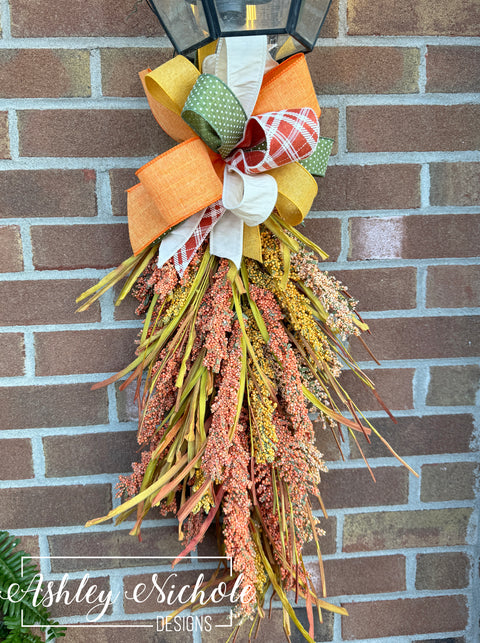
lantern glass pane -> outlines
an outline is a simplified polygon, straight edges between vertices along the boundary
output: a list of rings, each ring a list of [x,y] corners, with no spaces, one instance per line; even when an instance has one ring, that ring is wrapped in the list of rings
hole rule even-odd
[[[261,31],[264,33],[270,33],[274,30],[286,30],[289,12],[291,4],[291,0],[215,0],[215,6],[222,35],[228,36],[229,33],[242,32],[254,32]]]
[[[281,61],[286,58],[294,54],[301,52],[303,53],[309,51],[304,45],[291,35],[287,34],[275,34],[268,37],[270,55],[277,61]]]
[[[328,10],[330,4],[330,0],[302,0],[296,27],[296,33],[307,42],[310,49],[314,46],[319,31]]]
[[[208,37],[209,32],[204,10],[204,4],[203,0],[191,0],[191,2],[186,0],[150,0],[160,16],[169,37],[177,50],[182,51],[194,48]]]

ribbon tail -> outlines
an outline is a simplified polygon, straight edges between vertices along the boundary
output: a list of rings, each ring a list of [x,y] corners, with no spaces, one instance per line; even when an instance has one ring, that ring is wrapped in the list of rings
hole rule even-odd
[[[263,81],[268,55],[267,37],[263,35],[256,36],[248,35],[220,39],[215,60],[215,75],[225,82],[238,98],[248,117],[252,114]]]
[[[197,213],[177,226],[166,235],[160,244],[158,258],[158,266],[160,267],[173,257],[175,267],[179,275],[182,276],[197,251],[215,224],[221,216],[224,210],[223,206],[218,202]]]
[[[226,210],[222,217],[217,221],[212,230],[210,236],[210,251],[212,255],[231,260],[239,270],[240,268],[243,251],[243,221],[230,211]]]

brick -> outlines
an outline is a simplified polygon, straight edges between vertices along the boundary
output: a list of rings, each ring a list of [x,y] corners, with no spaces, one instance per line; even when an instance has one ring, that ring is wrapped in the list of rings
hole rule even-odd
[[[300,228],[301,232],[318,245],[329,254],[329,258],[333,261],[337,259],[341,249],[341,224],[340,219],[320,218],[308,218]]]
[[[266,619],[260,619],[259,629],[250,640],[259,643],[269,643],[286,640],[283,625],[282,610],[274,609],[270,612],[266,610]],[[212,626],[210,631],[202,631],[202,643],[224,643],[233,630],[223,626],[230,625],[229,614],[212,614]],[[334,622],[333,613],[322,611],[323,623],[319,623],[317,614],[314,610],[315,641],[319,643],[333,640],[333,628]],[[240,629],[234,643],[249,643],[249,633],[252,623],[248,619]],[[291,632],[290,639],[291,643],[302,643],[306,640],[291,620]],[[295,614],[302,625],[308,631],[309,627],[307,614],[304,608],[294,608]]]
[[[400,258],[409,259],[453,257],[475,257],[478,251],[480,223],[480,215],[472,214],[451,214],[447,215],[414,215],[403,217],[388,217],[384,218],[366,217],[350,219],[350,244],[349,260],[362,260]]]
[[[135,431],[123,432],[99,433],[70,436],[50,436],[43,439],[46,464],[46,477],[52,477],[91,475],[99,475],[105,473],[130,473],[132,459],[137,459],[138,446]]]
[[[348,34],[353,35],[428,35],[461,36],[479,36],[480,9],[476,0],[466,0],[462,2],[451,2],[447,0],[437,0],[434,11],[429,0],[407,0],[399,5],[395,0],[348,0]]]
[[[330,273],[341,281],[354,299],[359,301],[358,310],[363,311],[388,310],[398,310],[416,308],[416,268],[404,267],[402,268],[384,268],[357,270],[359,269],[343,271],[335,270]]]
[[[98,303],[93,304],[89,309],[81,314],[75,314],[76,307],[75,298],[94,284],[95,280],[37,280],[33,281],[0,282],[0,300],[8,303],[0,308],[0,325],[5,326],[16,325],[83,323],[100,321],[100,312]]]
[[[312,78],[317,94],[327,94],[331,95],[346,94],[380,94],[413,93],[418,92],[418,69],[420,57],[418,49],[410,48],[378,47],[363,47],[359,57],[357,47],[322,47],[316,49],[309,55],[308,60]]]
[[[107,400],[107,394],[105,389],[90,391],[91,384],[68,384],[60,385],[13,387],[0,387],[0,406],[2,410],[2,421],[0,428],[16,430],[28,428],[39,428],[104,424],[108,421]]]
[[[135,383],[133,383],[122,390],[120,390],[120,384],[115,384],[116,393],[117,413],[119,421],[122,422],[138,421],[138,404],[134,399],[136,388]]]
[[[427,294],[426,299],[427,307],[451,308],[474,307],[480,306],[480,265],[472,265],[470,266],[432,266],[428,268],[427,279]]]
[[[135,348],[134,341],[138,333],[137,329],[110,329],[108,330],[87,330],[39,333],[35,333],[36,367],[36,374],[41,376],[56,375],[66,375],[74,373],[107,373],[119,371],[135,359]]]
[[[312,423],[315,431],[315,441],[318,448],[324,456],[324,460],[328,462],[341,460],[342,458],[340,451],[335,441],[332,436],[329,428],[323,425],[322,421],[317,419]]]
[[[132,254],[126,224],[111,224],[87,225],[47,226],[32,226],[31,231],[34,267],[38,270],[62,270],[86,268],[108,268],[115,267]]]
[[[82,525],[90,519],[107,513],[111,508],[111,490],[110,485],[93,484],[89,485],[34,487],[0,489],[0,515],[3,529],[31,529],[56,526],[65,526]],[[21,506],[23,511],[18,511]]]
[[[10,159],[10,142],[8,120],[8,112],[0,112],[0,159]]]
[[[338,124],[339,116],[337,108],[322,108],[321,115],[319,121],[320,130],[322,135],[334,139],[331,155],[334,156],[338,153]]]
[[[0,211],[3,218],[66,217],[80,216],[85,217],[91,217],[96,215],[96,174],[94,170],[13,170],[0,172]]]
[[[40,556],[39,539],[35,536],[21,536],[19,545],[16,547],[17,551],[21,550],[33,557],[37,557]],[[39,562],[34,560],[32,561],[35,565]]]
[[[400,165],[375,165],[357,166],[353,165],[345,166],[340,165],[329,167],[325,177],[316,179],[320,189],[312,207],[313,210],[332,211],[383,209],[416,208],[420,207],[420,166],[407,164]]]
[[[55,534],[48,537],[51,556],[74,557],[72,558],[51,558],[52,572],[69,572],[111,569],[122,569],[130,567],[157,567],[161,565],[170,565],[171,560],[154,558],[152,557],[173,557],[182,552],[184,544],[178,542],[178,526],[163,526],[151,528],[142,528],[142,541],[129,535],[128,530],[113,529],[105,532],[89,532],[73,534]],[[188,564],[191,560],[187,556],[181,564]],[[90,559],[81,559],[82,556],[99,557]],[[106,556],[119,557],[111,559]]]
[[[409,456],[448,453],[468,453],[471,449],[471,443],[474,433],[473,419],[471,415],[465,414],[458,415],[444,415],[416,417],[398,417],[396,425],[388,418],[375,418],[374,425],[396,452],[405,457]],[[363,438],[359,441],[367,458],[386,457],[388,452],[383,444],[377,439],[373,437],[370,445]],[[357,448],[352,445],[352,451],[351,458],[360,458]]]
[[[408,502],[408,473],[406,469],[398,467],[380,467],[372,469],[376,479],[375,483],[366,467],[350,469],[333,469],[322,476],[322,481],[320,485],[320,492],[327,510],[342,508],[404,504]],[[313,499],[312,503],[313,509],[320,509],[318,501]]]
[[[320,517],[320,526],[325,532],[325,534],[319,538],[319,543],[322,555],[326,555],[335,554],[337,547],[337,519],[332,515],[325,519],[322,513]],[[314,556],[317,561],[317,550],[314,542],[311,541],[305,544],[302,551],[304,556]]]
[[[480,131],[476,125],[480,117],[480,105],[469,104],[448,106],[432,105],[411,105],[369,106],[347,107],[347,147],[349,152],[387,152],[476,150],[480,145]],[[445,128],[445,122],[450,125]]]
[[[480,91],[480,48],[467,46],[427,46],[427,77],[426,92],[456,92],[463,93]]]
[[[137,97],[144,97],[145,93],[138,75],[140,71],[149,68],[154,69],[171,59],[174,53],[172,48],[110,48],[101,50],[102,88],[102,93],[106,96]]]
[[[12,377],[24,375],[24,336],[20,333],[2,333],[0,336],[0,377]]]
[[[476,365],[452,365],[450,366],[441,366],[431,367],[430,372],[430,377],[426,403],[431,406],[462,406],[475,405],[477,391],[480,389],[480,367]]]
[[[480,336],[477,331],[479,322],[479,317],[453,317],[444,317],[392,319],[374,319],[368,320],[372,335],[368,340],[368,345],[379,360],[396,359],[418,359],[460,357],[473,357],[478,356],[480,348]],[[355,337],[351,345],[357,345],[358,341]],[[362,358],[366,359],[366,352],[362,349]],[[355,349],[354,355],[358,353]]]
[[[91,95],[89,51],[83,51],[52,49],[9,49],[0,51],[0,98],[86,97]]]
[[[112,211],[115,216],[126,216],[127,212],[127,199],[126,190],[138,183],[138,179],[135,175],[135,169],[114,169],[109,171],[110,178]]]
[[[362,514],[350,514],[345,516],[343,543],[343,551],[350,552],[422,547],[446,547],[466,544],[468,525],[472,510],[465,508],[450,508],[446,509],[415,511],[386,511]]]
[[[422,466],[421,475],[421,500],[424,502],[441,502],[457,500],[473,500],[475,497],[475,482],[477,474],[480,472],[478,465],[472,462],[455,462],[453,463],[432,464]]]
[[[20,480],[34,477],[32,455],[32,449],[30,440],[24,439],[10,439],[6,440],[0,440],[0,451],[2,454],[2,464],[0,468],[0,480]]]
[[[430,201],[433,206],[474,206],[480,204],[480,163],[434,163],[430,164]]]
[[[462,630],[467,626],[468,612],[465,597],[460,595],[447,596],[425,597],[411,599],[400,599],[388,601],[379,601],[344,604],[349,613],[349,617],[342,620],[342,634],[344,640],[358,640],[366,638],[386,637]]]
[[[18,120],[20,143],[20,155],[30,157],[124,157],[157,156],[171,147],[171,140],[160,128],[148,110],[117,110],[113,109],[97,110],[84,110],[26,110],[18,112]]]
[[[332,0],[330,7],[319,35],[319,38],[334,38],[338,36],[339,8],[339,0]]]
[[[432,590],[461,589],[467,587],[469,583],[469,560],[465,553],[458,552],[446,553],[417,554],[416,560],[417,564],[415,585],[418,590]]]
[[[49,0],[48,11],[45,11],[43,0],[12,0],[10,7],[11,11],[12,33],[13,37],[56,37],[83,36],[87,37],[126,36],[149,36],[158,35],[163,33],[160,23],[149,9],[145,2],[133,7],[131,0],[120,0],[114,4],[106,4],[101,0],[90,0],[86,3],[82,0],[74,0],[67,5],[61,0]]]
[[[19,226],[2,226],[0,229],[0,273],[11,272],[18,272],[23,270],[23,251],[20,230]]]
[[[330,559],[324,562],[327,590],[328,597],[384,593],[402,591],[406,590],[405,557],[400,555],[387,555],[385,556],[372,556],[334,560]],[[308,563],[307,568],[312,578],[317,593],[321,597],[321,581],[318,563]]]
[[[414,369],[362,369],[366,376],[372,380],[376,387],[376,391],[386,405],[391,410],[404,410],[413,408],[413,383]],[[341,384],[362,411],[377,411],[383,408],[378,402],[370,389],[351,371],[345,370],[342,374],[340,380]]]
[[[135,312],[140,303],[130,292],[118,306],[114,306],[114,320],[143,320],[144,316],[143,314],[139,317]],[[114,303],[120,294],[123,282],[114,286]]]
[[[69,627],[64,638],[65,643],[86,643],[94,640],[97,643],[135,643],[171,643],[192,643],[192,635],[185,632],[162,635],[161,640],[157,632],[155,620],[151,618],[147,620],[139,620],[135,619],[135,625],[141,625],[145,626],[132,628],[132,621],[108,621],[109,627],[100,628],[96,626],[93,632],[93,637],[91,640],[88,634],[86,636],[84,627]],[[85,625],[85,619],[79,622],[76,625]],[[73,621],[70,625],[75,625]]]
[[[64,591],[69,593],[69,598],[55,603],[49,608],[52,618],[70,617],[84,615],[86,618],[89,613],[89,619],[100,613],[100,602],[88,602],[85,598],[82,600],[71,600],[79,589],[83,579],[75,579],[67,578],[66,586],[64,584]],[[105,577],[101,577],[89,576],[87,585],[84,587],[82,597],[89,588],[96,588],[96,597],[103,591],[105,597],[110,589],[109,579]],[[59,590],[61,581],[55,579],[52,583],[52,587],[54,594]],[[106,611],[107,615],[113,613],[111,604]],[[84,623],[88,621],[85,617]],[[103,617],[100,622],[104,622]]]

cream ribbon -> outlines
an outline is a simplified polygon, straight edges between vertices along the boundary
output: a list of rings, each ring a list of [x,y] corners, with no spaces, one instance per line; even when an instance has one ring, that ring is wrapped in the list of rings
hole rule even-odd
[[[243,224],[253,227],[265,221],[274,209],[278,194],[277,182],[274,177],[268,174],[247,175],[234,168],[230,168],[227,163],[224,172],[222,203],[226,210],[210,231],[210,251],[213,255],[231,260],[239,270],[243,252]],[[250,117],[256,104],[264,73],[278,64],[268,54],[267,36],[250,36],[220,39],[216,53],[204,59],[202,72],[216,75],[232,90],[245,110],[247,117]],[[205,211],[202,210],[177,226],[162,239],[159,250],[158,262],[159,268],[173,256],[188,240],[198,225]]]

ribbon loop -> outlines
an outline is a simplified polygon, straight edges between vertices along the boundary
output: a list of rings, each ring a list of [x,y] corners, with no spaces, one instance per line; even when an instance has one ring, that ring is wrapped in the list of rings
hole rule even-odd
[[[244,137],[240,143],[240,148],[249,147],[257,147],[257,149],[238,149],[226,160],[232,167],[236,167],[247,174],[255,174],[277,168],[283,165],[301,160],[311,155],[315,150],[319,136],[319,130],[318,119],[311,108],[284,110],[252,117],[247,124]],[[265,142],[265,149],[258,149],[258,145]]]
[[[315,150],[312,155],[300,161],[300,164],[311,174],[315,176],[325,176],[329,157],[331,153],[334,142],[332,138],[320,137]]]
[[[188,97],[182,112],[182,117],[187,123],[211,149],[218,153],[224,158],[228,156],[242,138],[247,116],[239,100],[225,83],[214,75],[202,74],[198,79]]]
[[[312,206],[315,197],[318,191],[317,182],[307,170],[299,163],[292,163],[270,171],[269,174],[275,178],[278,188],[278,196],[276,204],[276,208],[281,218],[291,225],[298,225],[305,218]]]
[[[275,206],[277,198],[277,184],[273,176],[268,175],[248,176],[227,165],[225,169],[222,201],[225,208],[231,211],[249,226],[254,226],[264,222],[269,217]]]

